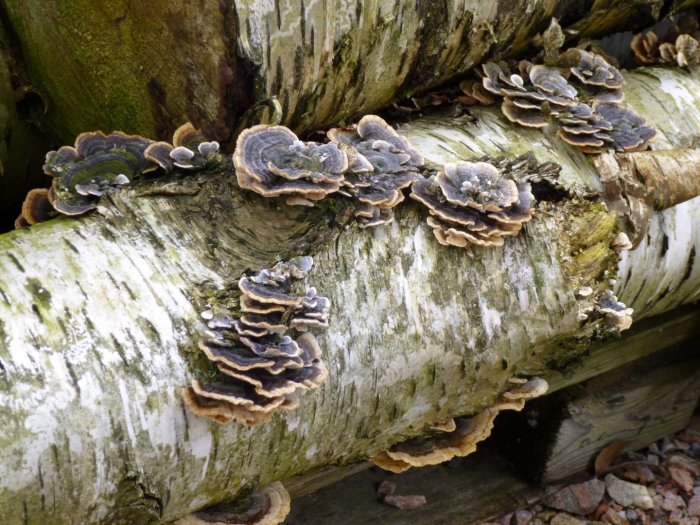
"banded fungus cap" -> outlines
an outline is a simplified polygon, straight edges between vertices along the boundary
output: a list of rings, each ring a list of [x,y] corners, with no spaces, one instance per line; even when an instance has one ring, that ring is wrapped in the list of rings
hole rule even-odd
[[[624,83],[624,79],[618,69],[607,61],[601,56],[597,54],[588,52],[581,49],[573,48],[564,53],[566,62],[575,64],[570,67],[570,72],[584,84],[600,87],[613,90],[621,89]]]
[[[175,522],[175,525],[280,525],[289,513],[291,508],[291,498],[281,482],[274,482],[269,485],[254,492],[241,501],[222,503],[194,513]]]
[[[518,199],[518,190],[516,184],[513,180],[502,177],[498,169],[492,165],[484,162],[460,162],[447,164],[437,174],[435,179],[447,201],[453,204],[472,207],[482,212],[491,211],[497,212],[515,203]]]
[[[100,195],[109,189],[126,184],[133,178],[151,169],[154,165],[145,156],[145,151],[152,141],[139,136],[130,136],[120,132],[114,132],[108,135],[98,132],[81,133],[76,139],[75,148],[63,147],[56,151],[47,153],[44,171],[53,177],[54,209],[66,215],[78,215],[95,208]]]
[[[512,122],[514,122],[526,127],[542,128],[548,126],[549,122],[541,112],[539,109],[525,109],[517,105],[513,100],[508,97],[505,97],[501,105],[501,109],[504,115]]]
[[[53,206],[49,197],[50,189],[46,188],[35,188],[28,192],[22,205],[21,217],[24,219],[18,222],[22,225],[18,227],[32,225],[46,221],[56,216],[57,213]]]
[[[346,155],[334,145],[321,145],[301,142],[291,130],[282,126],[258,125],[243,131],[238,138],[233,160],[239,185],[267,197],[272,197],[287,194],[295,194],[313,200],[318,200],[329,194],[339,190],[344,177],[343,173],[349,167]]]

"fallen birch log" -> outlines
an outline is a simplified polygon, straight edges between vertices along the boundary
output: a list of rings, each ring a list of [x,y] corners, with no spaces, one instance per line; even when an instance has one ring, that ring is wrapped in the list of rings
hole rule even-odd
[[[364,231],[349,223],[346,200],[327,200],[309,211],[239,191],[231,174],[139,183],[109,196],[92,216],[52,221],[0,236],[0,444],[0,520],[6,523],[151,522],[172,520],[257,487],[325,465],[349,463],[377,455],[399,441],[424,433],[431,425],[457,415],[474,414],[493,404],[512,376],[545,375],[569,342],[584,344],[599,333],[600,323],[580,320],[581,286],[607,287],[617,273],[618,255],[610,245],[618,227],[618,217],[597,199],[575,197],[543,203],[523,233],[495,249],[476,249],[474,258],[438,243],[425,223],[425,211],[414,204],[402,204],[392,225]],[[314,254],[313,285],[333,303],[330,329],[318,336],[329,372],[327,385],[301,396],[299,408],[252,429],[233,424],[221,426],[185,411],[179,392],[196,374],[197,342],[206,327],[200,315],[211,292],[231,285],[240,275],[300,253]],[[699,299],[700,202],[695,198],[666,209],[654,209],[636,248],[622,256],[614,292],[635,310],[635,320]],[[515,156],[532,149],[540,160],[560,163],[563,183],[583,195],[604,193],[597,166],[546,131],[517,128],[492,109],[475,109],[475,119],[438,115],[409,122],[398,129],[432,165],[494,153]],[[660,131],[656,149],[680,149],[700,130],[700,83],[691,75],[675,70],[655,69],[627,75],[629,104]]]

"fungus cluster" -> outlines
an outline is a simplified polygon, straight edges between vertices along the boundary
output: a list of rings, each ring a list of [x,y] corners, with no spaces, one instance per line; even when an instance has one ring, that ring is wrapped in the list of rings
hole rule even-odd
[[[368,114],[354,127],[329,130],[329,143],[303,142],[287,127],[260,125],[244,130],[239,136],[233,158],[237,179],[241,188],[252,190],[266,197],[285,196],[289,205],[310,205],[330,194],[336,193],[357,199],[359,203],[356,214],[362,226],[374,226],[390,222],[393,218],[392,208],[403,200],[402,190],[420,177],[418,171],[423,162],[421,156],[381,118]]]
[[[80,134],[76,139],[74,147],[64,146],[55,151],[47,153],[44,168],[46,174],[52,176],[53,206],[58,212],[67,215],[80,215],[95,208],[100,197],[109,190],[128,184],[134,177],[156,168],[143,154],[152,141],[139,136],[130,136],[118,131],[107,135],[98,131]]]
[[[273,412],[294,409],[297,405],[295,391],[316,388],[327,380],[327,370],[321,359],[321,350],[314,336],[306,330],[313,328],[324,328],[328,326],[330,300],[318,295],[313,287],[307,289],[303,295],[295,295],[295,281],[303,280],[314,263],[311,257],[305,256],[280,263],[251,277],[244,276],[238,282],[240,293],[240,316],[235,316],[230,309],[223,307],[213,308],[201,313],[209,328],[206,338],[199,342],[199,347],[219,371],[211,382],[196,380],[182,392],[184,401],[194,414],[208,417],[220,423],[227,423],[234,420],[247,426],[253,426],[269,421]],[[302,333],[294,338],[290,334],[292,330]]]
[[[630,44],[630,48],[633,60],[637,65],[642,66],[658,64],[668,64],[687,68],[700,65],[700,24],[696,15],[686,14],[678,19],[676,24],[667,31],[663,36],[659,36],[652,30],[645,31],[635,34]]]
[[[601,56],[581,49],[573,48],[558,56],[558,67],[522,61],[512,64],[502,61],[498,63],[487,63],[482,66],[482,84],[485,91],[503,98],[501,109],[504,115],[511,121],[527,127],[542,128],[554,121],[559,128],[560,138],[585,153],[596,154],[610,148],[621,152],[645,150],[655,135],[655,131],[636,113],[619,105],[624,98],[623,88],[624,80],[619,70]],[[578,89],[571,85],[569,81],[576,82]]]
[[[544,395],[548,389],[548,383],[543,379],[536,376],[528,380],[513,378],[509,381],[516,386],[503,394],[496,404],[469,418],[455,418],[455,429],[448,432],[441,432],[427,438],[417,438],[408,440],[393,446],[387,451],[371,459],[380,468],[396,473],[401,473],[412,467],[420,467],[442,463],[457,457],[462,457],[475,452],[478,443],[490,436],[496,416],[503,410],[522,410],[527,400]]]
[[[288,492],[281,482],[274,482],[239,501],[219,504],[194,513],[176,521],[174,525],[220,525],[225,524],[248,525],[277,525],[283,522],[291,509],[291,500]]]
[[[127,135],[118,131],[106,135],[100,131],[83,133],[77,137],[74,146],[65,146],[47,153],[44,165],[44,172],[53,178],[51,188],[47,190],[37,188],[29,192],[23,205],[22,213],[15,222],[15,227],[19,228],[45,221],[59,214],[68,215],[80,215],[95,208],[101,196],[110,191],[128,184],[141,175],[161,168],[167,173],[178,170],[185,171],[207,170],[213,172],[227,163],[227,158],[219,153],[219,143],[207,141],[203,134],[188,122],[175,131],[172,145],[166,142],[155,142],[139,136]]]
[[[188,122],[178,128],[173,135],[172,144],[162,141],[154,142],[148,146],[144,153],[146,158],[168,173],[176,170],[193,171],[205,170],[214,171],[220,166],[226,165],[227,161],[226,157],[219,153],[219,143],[215,141],[208,141],[202,132],[194,127],[192,123]]]
[[[634,309],[628,307],[623,303],[619,301],[613,292],[608,290],[596,295],[591,287],[582,287],[576,292],[579,299],[579,308],[578,319],[580,322],[601,320],[605,321],[607,327],[619,332],[629,329],[632,326]]]
[[[501,246],[504,242],[504,237],[517,235],[525,223],[532,219],[535,199],[529,181],[555,178],[558,174],[560,167],[553,163],[538,164],[532,152],[513,159],[485,157],[475,162],[462,162],[446,164],[435,176],[415,182],[412,187],[411,197],[427,207],[431,216],[426,220],[440,244],[468,248],[472,245]]]
[[[356,213],[361,226],[366,227],[389,223],[393,220],[393,208],[405,199],[401,191],[422,178],[418,172],[423,163],[422,156],[384,120],[374,115],[367,115],[352,127],[331,129],[328,133],[331,142],[346,152],[349,162],[348,170],[342,184],[344,193],[357,199],[360,203]]]

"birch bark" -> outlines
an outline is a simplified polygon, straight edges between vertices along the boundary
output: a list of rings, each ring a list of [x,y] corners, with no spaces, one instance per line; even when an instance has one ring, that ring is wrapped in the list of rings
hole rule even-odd
[[[547,374],[562,352],[575,352],[574,337],[587,337],[586,326],[577,321],[576,288],[591,278],[577,266],[577,250],[588,248],[581,239],[594,232],[603,242],[613,233],[603,204],[584,201],[547,205],[516,239],[508,239],[503,249],[479,250],[472,260],[461,250],[439,246],[424,222],[424,212],[414,204],[402,205],[392,226],[368,231],[344,224],[345,208],[340,200],[301,210],[238,191],[232,176],[191,178],[179,183],[179,195],[139,195],[154,189],[141,184],[115,194],[89,218],[58,220],[0,236],[0,522],[5,523],[147,523],[171,520],[197,509],[233,497],[250,488],[325,465],[349,463],[377,453],[449,416],[474,413],[493,402],[510,375]],[[302,395],[300,408],[258,428],[223,426],[192,416],[182,406],[178,390],[192,379],[191,358],[204,325],[199,316],[210,290],[224,287],[246,270],[256,270],[290,254],[312,252],[317,262],[309,281],[333,301],[331,329],[319,336],[331,377],[325,387]],[[699,299],[700,200],[696,198],[653,215],[648,237],[622,259],[616,292],[637,309],[637,319]],[[475,109],[476,120],[439,115],[419,119],[399,128],[429,161],[436,164],[487,154],[516,155],[532,149],[540,161],[553,160],[561,164],[564,182],[594,193],[602,190],[594,163],[559,141],[553,132],[516,128],[493,109]],[[627,74],[629,103],[660,130],[659,149],[677,148],[692,142],[700,128],[700,80],[681,71],[654,69]],[[595,265],[615,271],[616,255],[605,246]]]

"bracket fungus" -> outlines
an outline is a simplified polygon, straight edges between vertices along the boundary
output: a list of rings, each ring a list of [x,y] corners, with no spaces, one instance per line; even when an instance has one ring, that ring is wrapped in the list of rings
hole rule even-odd
[[[618,300],[616,296],[610,291],[605,291],[598,299],[596,305],[597,312],[605,316],[610,325],[618,331],[623,331],[631,327],[633,318],[634,309],[626,307],[626,305]]]
[[[432,178],[420,180],[413,185],[411,197],[427,207],[431,215],[426,221],[441,244],[462,247],[470,250],[470,245],[503,246],[504,237],[517,235],[524,224],[532,218],[535,199],[528,178],[538,171],[557,172],[552,163],[538,164],[531,152],[511,161],[501,157],[497,158],[485,157],[475,162],[461,162],[448,164]]]
[[[521,61],[517,63],[487,63],[482,66],[482,81],[484,90],[504,98],[500,109],[509,120],[524,126],[539,128],[549,125],[551,116],[558,127],[560,138],[585,153],[596,154],[610,148],[620,151],[637,151],[645,149],[656,133],[642,118],[630,110],[617,106],[624,98],[623,86],[624,80],[619,70],[601,55],[572,47],[557,58],[558,67]],[[569,84],[570,80],[578,83],[579,89]]]
[[[401,473],[412,467],[421,467],[443,463],[457,457],[469,455],[475,451],[478,443],[486,439],[491,434],[496,416],[503,410],[512,410],[519,411],[523,409],[527,400],[544,395],[548,389],[548,384],[544,379],[536,377],[524,381],[514,377],[511,381],[515,386],[503,393],[498,401],[475,416],[455,419],[456,427],[452,432],[441,432],[426,438],[414,438],[392,446],[389,450],[370,459],[383,469],[396,473]]]
[[[355,126],[331,129],[327,134],[332,144],[346,152],[349,160],[349,168],[342,184],[344,192],[357,199],[360,203],[355,214],[362,227],[375,226],[393,221],[393,208],[405,199],[401,191],[423,177],[417,172],[423,165],[423,158],[412,146],[381,118],[375,115],[365,115]]]
[[[195,128],[192,123],[188,122],[178,128],[173,135],[173,144],[162,141],[151,143],[145,152],[146,158],[168,173],[178,169],[186,171],[216,170],[218,166],[226,165],[228,161],[226,157],[219,152],[220,146],[218,142],[208,140],[201,131]]]
[[[317,388],[327,380],[328,372],[322,360],[322,351],[315,337],[306,330],[327,327],[331,303],[326,297],[319,296],[314,288],[308,288],[303,295],[296,295],[294,282],[305,278],[313,263],[312,257],[305,256],[276,264],[272,269],[265,269],[253,276],[244,276],[238,282],[241,315],[237,317],[226,307],[213,308],[201,313],[209,328],[206,338],[200,341],[198,346],[209,360],[216,365],[218,372],[214,381],[206,384],[196,379],[182,393],[184,402],[194,414],[208,417],[220,423],[227,423],[234,420],[249,427],[269,421],[273,412],[294,409],[297,405],[295,391]],[[293,330],[301,333],[294,338],[287,334]]]
[[[100,197],[109,190],[127,184],[135,177],[156,167],[145,157],[144,152],[152,141],[139,136],[131,136],[117,131],[108,135],[98,132],[81,133],[76,139],[74,147],[64,146],[55,151],[47,153],[44,168],[45,173],[53,177],[52,187],[54,196],[53,206],[59,212],[66,215],[80,215],[95,208]]]
[[[277,525],[283,522],[291,509],[291,499],[284,485],[280,482],[275,482],[254,492],[242,500],[229,503],[218,504],[187,516],[176,521],[174,525]]]
[[[696,16],[688,14],[678,19],[677,25],[671,27],[661,38],[652,30],[645,31],[635,34],[630,43],[630,49],[634,62],[638,65],[669,64],[687,68],[700,65],[700,25]]]
[[[334,144],[320,144],[312,142],[303,142],[290,130],[283,126],[257,125],[243,131],[238,138],[233,158],[237,179],[241,188],[252,190],[266,197],[285,195],[312,201],[321,199],[331,193],[338,191],[344,178],[344,173],[348,167],[348,157]],[[300,201],[289,201],[293,204]]]
[[[28,192],[22,205],[21,213],[15,221],[15,228],[25,227],[49,220],[58,214],[52,203],[54,198],[52,188],[35,188]]]

